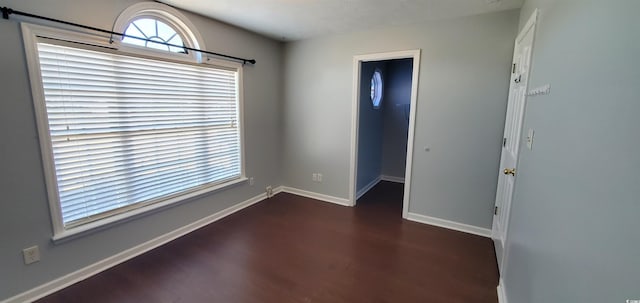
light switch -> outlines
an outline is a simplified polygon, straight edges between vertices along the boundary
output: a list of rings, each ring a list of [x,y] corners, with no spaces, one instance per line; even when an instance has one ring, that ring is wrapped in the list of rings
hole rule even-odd
[[[534,131],[533,129],[529,129],[527,135],[526,140],[527,144],[527,148],[530,150],[532,150],[532,148],[534,137]]]

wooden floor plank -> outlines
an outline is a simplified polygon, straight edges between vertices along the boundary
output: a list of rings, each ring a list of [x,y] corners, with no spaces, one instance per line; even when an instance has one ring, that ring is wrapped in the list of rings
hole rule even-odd
[[[486,238],[402,220],[402,184],[382,182],[358,201],[358,206],[352,209],[284,193],[244,210],[40,300],[44,303],[71,302],[258,302],[296,303],[327,302],[345,303],[422,302],[497,302],[496,288],[498,277],[492,241]]]

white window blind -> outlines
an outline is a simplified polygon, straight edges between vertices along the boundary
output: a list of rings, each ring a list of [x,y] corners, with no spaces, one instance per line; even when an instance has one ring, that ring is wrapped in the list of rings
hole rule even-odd
[[[143,58],[38,42],[38,53],[60,205],[64,226],[76,225],[235,179],[241,177],[241,154],[239,121],[238,80],[237,71]]]

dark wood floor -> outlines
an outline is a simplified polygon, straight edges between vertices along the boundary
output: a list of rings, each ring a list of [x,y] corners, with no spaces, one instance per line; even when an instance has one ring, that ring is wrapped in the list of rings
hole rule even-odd
[[[485,238],[402,220],[402,184],[382,182],[363,197],[355,208],[344,207],[287,194],[281,194],[113,268],[43,299],[38,302],[261,302],[300,302],[304,303],[317,302],[381,303],[386,302],[496,302],[497,269],[491,240]]]

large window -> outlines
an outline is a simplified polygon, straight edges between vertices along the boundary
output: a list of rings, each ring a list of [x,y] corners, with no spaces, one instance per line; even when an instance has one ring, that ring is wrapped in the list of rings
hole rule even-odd
[[[241,66],[220,66],[175,61],[156,54],[160,44],[149,42],[146,46],[154,49],[153,56],[141,56],[130,53],[89,46],[81,35],[35,26],[25,26],[25,43],[29,60],[50,202],[52,206],[56,235],[62,237],[141,212],[175,202],[243,180],[240,99]],[[166,42],[183,42],[175,30],[170,36],[167,31],[155,33]],[[179,49],[165,48],[165,52],[183,52]],[[77,41],[83,44],[60,41]]]

